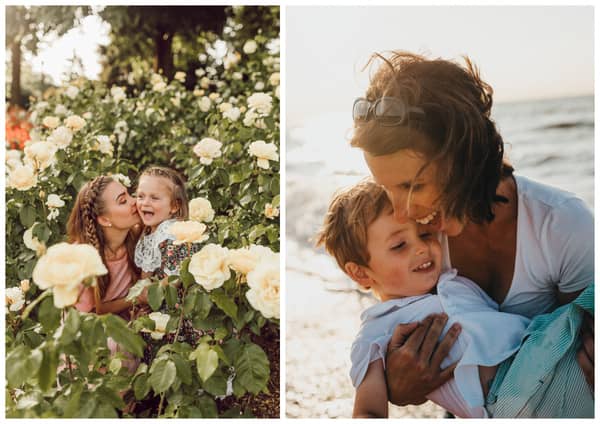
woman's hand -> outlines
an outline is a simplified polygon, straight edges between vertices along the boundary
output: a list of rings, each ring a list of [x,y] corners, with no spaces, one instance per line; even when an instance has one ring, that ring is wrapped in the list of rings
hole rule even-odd
[[[577,360],[583,372],[587,382],[593,393],[594,389],[594,318],[587,311],[584,315],[584,319],[581,330],[582,345],[577,354]]]
[[[400,406],[422,404],[427,400],[425,396],[442,385],[452,377],[456,362],[445,369],[441,370],[441,364],[453,345],[460,332],[459,324],[454,324],[438,344],[438,340],[447,321],[447,317],[444,313],[440,315],[430,315],[420,323],[401,324],[396,327],[389,344],[386,359],[386,375],[389,399],[394,404]]]

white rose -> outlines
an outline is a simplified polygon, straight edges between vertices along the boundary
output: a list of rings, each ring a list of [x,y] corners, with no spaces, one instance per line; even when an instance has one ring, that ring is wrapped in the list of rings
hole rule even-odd
[[[258,46],[255,40],[247,40],[244,45],[243,48],[244,53],[248,54],[252,54],[256,52]]]
[[[8,168],[13,169],[17,166],[22,165],[21,160],[21,151],[16,149],[6,150],[6,163]]]
[[[273,143],[266,143],[262,140],[258,140],[251,143],[248,149],[249,153],[257,158],[257,164],[260,168],[267,169],[269,168],[269,160],[274,161],[278,161],[277,146]]]
[[[174,79],[182,83],[185,83],[186,77],[186,73],[181,71],[175,72]]]
[[[249,109],[246,113],[243,120],[243,124],[248,127],[254,125],[255,121],[258,116],[254,110],[253,109]]]
[[[200,78],[206,74],[205,70],[201,68],[199,68],[195,70],[195,75],[199,78]]]
[[[276,253],[272,251],[267,247],[253,244],[249,247],[245,247],[229,251],[228,260],[228,264],[230,268],[239,273],[246,274],[252,271],[259,262],[266,260],[278,260],[278,257]]]
[[[36,237],[33,236],[33,230],[37,224],[36,222],[32,227],[25,231],[23,238],[24,245],[29,249],[35,251],[37,256],[43,255],[46,251],[46,247],[44,243],[39,241]]]
[[[201,222],[210,222],[213,220],[215,213],[209,200],[204,198],[193,198],[189,203],[189,215],[191,220]]]
[[[45,101],[41,101],[37,103],[34,108],[36,111],[40,112],[42,111],[49,106],[49,103]]]
[[[238,120],[241,115],[241,112],[239,108],[235,107],[234,107],[223,113],[223,116],[234,122]]]
[[[54,113],[57,115],[63,116],[67,114],[68,110],[67,109],[64,105],[60,104],[57,104],[55,108]]]
[[[99,151],[104,154],[111,156],[113,155],[113,152],[114,148],[109,136],[103,135],[98,135],[96,138],[96,142],[94,146],[94,149]]]
[[[25,303],[25,299],[24,294],[20,287],[11,287],[5,289],[6,302],[9,306],[9,310],[15,312],[21,310]]]
[[[212,92],[214,93],[210,93],[208,97],[209,97],[210,100],[214,101],[220,97],[220,94],[216,92]]]
[[[256,83],[254,87],[255,90],[259,91],[263,90],[265,86],[263,82],[261,81],[260,81]]]
[[[265,206],[265,210],[264,212],[265,216],[269,219],[274,219],[274,218],[279,216],[279,209],[278,207],[274,207],[272,204],[268,203]]]
[[[207,55],[203,53],[200,53],[198,57],[199,61],[203,63],[206,62],[207,58]]]
[[[266,260],[260,262],[252,271],[247,274],[247,282],[250,290],[245,294],[251,306],[262,313],[265,318],[280,318],[279,295],[280,285],[279,262],[274,260]]]
[[[166,90],[167,86],[167,84],[163,81],[153,85],[152,90],[156,91],[157,92],[162,93]]]
[[[35,167],[36,169],[43,170],[54,163],[56,159],[55,155],[58,148],[55,144],[48,142],[35,142],[27,144],[24,150],[25,156],[25,162]]]
[[[204,89],[206,89],[208,88],[210,83],[210,79],[206,77],[202,77],[199,83],[200,87]]]
[[[233,107],[232,104],[231,104],[227,102],[222,102],[218,107],[219,111],[223,113],[229,111]]]
[[[42,289],[52,288],[54,295],[54,304],[58,309],[76,303],[80,289],[80,284],[88,278],[104,275],[108,272],[98,252],[93,246],[86,244],[78,244],[60,243],[50,247],[45,255],[40,258],[33,271],[33,281]]]
[[[112,177],[115,180],[119,182],[125,186],[126,187],[130,187],[131,185],[131,183],[130,178],[120,173],[116,174],[113,174]]]
[[[17,165],[9,172],[8,179],[8,183],[9,187],[16,189],[20,191],[24,191],[28,190],[33,187],[37,185],[37,176],[33,168],[29,165],[25,164],[26,165]]]
[[[272,98],[269,94],[263,93],[255,93],[249,97],[247,101],[249,107],[264,115],[268,115],[272,109]]]
[[[200,159],[200,162],[205,165],[208,165],[212,163],[213,159],[217,158],[221,156],[221,151],[222,143],[217,140],[210,138],[204,138],[198,143],[194,146],[193,151]]]
[[[68,117],[65,121],[65,125],[70,128],[74,131],[78,131],[86,125],[86,121],[84,119],[77,115],[73,115]]]
[[[51,194],[47,196],[46,206],[49,208],[60,208],[64,206],[65,202],[56,194]]]
[[[87,120],[91,120],[93,116],[91,112],[85,112],[82,116],[83,118]]]
[[[71,99],[75,99],[79,93],[79,89],[77,87],[73,86],[69,86],[66,90],[65,94]]]
[[[117,103],[127,98],[126,93],[123,87],[118,86],[115,86],[111,87],[110,92],[114,102]]]
[[[172,243],[175,245],[187,243],[200,243],[207,240],[208,236],[206,233],[206,225],[195,221],[178,221],[169,226],[169,232],[177,239]]]
[[[210,109],[212,105],[212,103],[210,99],[206,96],[203,96],[199,101],[199,107],[202,112],[208,112]]]
[[[57,128],[60,123],[60,119],[54,116],[48,116],[44,118],[42,122],[45,127],[52,129]]]
[[[243,74],[240,72],[235,72],[232,74],[232,78],[236,80],[241,80],[243,78]]]
[[[278,86],[280,83],[280,73],[278,72],[276,72],[272,74],[271,75],[269,78],[269,83],[273,86]]]
[[[228,249],[222,247],[215,244],[209,244],[193,255],[190,261],[188,269],[190,273],[194,276],[195,281],[202,286],[205,290],[210,291],[221,286],[230,278],[231,274],[227,261],[228,253]]]
[[[72,142],[73,134],[71,130],[65,126],[60,126],[53,130],[53,131],[49,137],[48,137],[47,141],[52,143],[56,145],[59,149],[63,149],[67,147]]]
[[[155,326],[154,330],[142,329],[141,332],[149,332],[152,339],[157,340],[161,340],[166,333],[166,328],[170,318],[170,315],[159,312],[152,312],[147,316],[154,322]]]

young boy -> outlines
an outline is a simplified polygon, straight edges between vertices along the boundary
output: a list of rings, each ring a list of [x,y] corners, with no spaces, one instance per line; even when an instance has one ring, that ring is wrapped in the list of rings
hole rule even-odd
[[[458,361],[452,379],[427,397],[459,417],[488,417],[485,402],[488,386],[494,378],[496,366],[514,354],[519,348],[530,319],[521,316],[499,312],[497,304],[478,286],[470,280],[457,276],[456,270],[444,270],[441,247],[437,235],[422,231],[414,220],[402,224],[393,218],[391,205],[383,189],[372,181],[366,180],[334,197],[328,211],[317,244],[323,244],[347,275],[365,289],[371,289],[381,302],[367,309],[361,316],[361,328],[352,346],[350,375],[356,391],[353,417],[388,417],[388,401],[385,374],[385,356],[388,342],[396,325],[421,320],[433,313],[447,313],[448,320],[444,333],[455,323],[460,322],[462,331],[448,356],[441,364],[442,368]]]

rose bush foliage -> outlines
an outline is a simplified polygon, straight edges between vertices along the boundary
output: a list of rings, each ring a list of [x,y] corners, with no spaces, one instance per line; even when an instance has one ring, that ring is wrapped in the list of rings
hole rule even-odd
[[[219,42],[228,47],[223,58],[209,54],[217,40],[206,39],[206,51],[199,54],[202,66],[194,71],[199,80],[191,91],[185,88],[186,72],[177,72],[172,82],[157,74],[128,76],[129,84],[107,87],[98,82],[78,79],[31,106],[31,138],[23,152],[7,151],[6,202],[6,416],[11,417],[157,417],[198,417],[237,416],[246,410],[219,411],[219,400],[267,391],[270,368],[268,356],[254,341],[266,324],[279,326],[279,63],[278,41],[257,35],[251,40],[236,39],[234,30]],[[203,248],[183,263],[180,275],[170,277],[168,281],[141,280],[129,291],[132,300],[147,286],[152,313],[128,322],[117,316],[79,312],[71,306],[56,307],[61,286],[35,283],[61,274],[53,263],[33,270],[51,247],[64,241],[67,217],[80,186],[100,174],[110,174],[134,190],[136,173],[151,164],[170,166],[187,176],[187,191],[192,204],[189,224],[200,237]],[[124,365],[133,356],[142,357],[145,351],[153,351],[149,363],[141,362],[132,376]],[[191,323],[198,333],[193,343],[180,337],[185,322]],[[111,354],[106,342],[109,336],[128,353]],[[73,285],[68,281],[69,296],[62,297],[57,305],[71,304]],[[192,242],[182,230],[182,243]],[[133,401],[135,410],[125,406]],[[94,284],[89,277],[84,284]]]

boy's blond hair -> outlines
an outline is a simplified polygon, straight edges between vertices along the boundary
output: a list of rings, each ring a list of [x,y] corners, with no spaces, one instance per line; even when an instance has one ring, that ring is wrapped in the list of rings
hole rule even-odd
[[[316,246],[324,245],[327,252],[335,258],[341,269],[345,271],[345,263],[352,262],[367,267],[370,257],[367,248],[367,229],[383,212],[392,211],[392,206],[383,188],[372,180],[368,178],[351,187],[336,193],[330,204],[321,229],[318,234]]]

